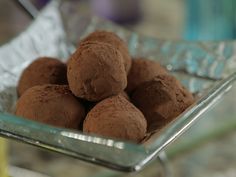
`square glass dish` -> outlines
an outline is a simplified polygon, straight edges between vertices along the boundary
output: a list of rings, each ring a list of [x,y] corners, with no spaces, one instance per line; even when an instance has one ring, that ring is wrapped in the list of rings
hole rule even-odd
[[[234,42],[207,43],[199,42],[172,41],[166,40],[156,39],[144,36],[126,30],[109,22],[100,19],[91,15],[83,10],[76,2],[72,1],[55,0],[48,5],[26,31],[8,43],[0,47],[0,135],[68,155],[86,161],[122,171],[135,171],[139,170],[160,154],[167,146],[191,126],[194,122],[229,90],[236,79],[235,69],[236,63],[234,56],[235,51]],[[16,86],[20,75],[24,68],[37,57],[42,56],[48,56],[57,57],[65,61],[74,50],[80,38],[97,29],[103,29],[115,32],[127,42],[132,56],[144,56],[151,59],[157,60],[175,75],[190,91],[196,95],[197,99],[194,105],[189,108],[174,120],[158,132],[153,134],[143,144],[134,144],[120,140],[111,139],[104,137],[88,135],[82,132],[66,129],[59,128],[20,118],[13,115],[15,103],[17,99],[16,90]]]

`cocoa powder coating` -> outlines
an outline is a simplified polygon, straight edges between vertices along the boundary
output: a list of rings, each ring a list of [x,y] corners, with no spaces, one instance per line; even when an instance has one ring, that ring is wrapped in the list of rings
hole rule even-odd
[[[87,133],[91,133],[109,137],[129,140],[135,142],[140,142],[144,137],[146,133],[146,129],[147,125],[146,121],[142,113],[131,103],[125,98],[121,95],[118,95],[105,99],[97,104],[87,115],[84,122],[83,127],[83,131]]]
[[[168,74],[167,70],[158,63],[158,62],[142,58],[136,58],[138,59],[133,59],[132,62],[131,68],[127,78],[128,82],[126,90],[128,93],[132,93],[133,90],[138,86],[144,82],[148,81],[152,79],[156,76],[162,74]]]
[[[17,103],[16,108],[16,115],[22,117],[37,121],[59,127],[70,128],[77,129],[85,116],[85,112],[84,108],[80,102],[77,98],[73,96],[67,85],[41,85],[32,87],[25,92],[20,98]]]
[[[114,33],[106,31],[95,31],[87,36],[87,37],[82,40],[82,42],[89,41],[97,41],[111,44],[114,47],[121,52],[121,56],[122,55],[125,67],[126,73],[128,73],[130,69],[131,65],[131,57],[130,57],[127,45],[121,38]]]
[[[189,106],[194,103],[194,99],[191,93],[188,92],[180,83],[176,78],[170,75],[159,75],[150,81],[145,82],[137,87],[131,97],[134,104],[142,111],[146,118],[148,123],[148,131],[152,131],[158,129],[162,127],[175,118],[180,114]]]
[[[68,63],[67,75],[70,88],[74,95],[89,101],[99,101],[110,96],[115,95],[121,92],[127,85],[127,78],[125,70],[120,52],[109,44],[95,41],[89,42],[81,43],[79,47],[76,51],[71,57]]]
[[[32,87],[37,85],[50,84],[56,84],[60,85],[67,84],[67,75],[66,77],[67,69],[66,64],[65,64],[58,60],[54,58],[46,57],[41,57],[32,62],[23,72],[19,80],[17,88],[18,95],[20,96],[28,89]]]

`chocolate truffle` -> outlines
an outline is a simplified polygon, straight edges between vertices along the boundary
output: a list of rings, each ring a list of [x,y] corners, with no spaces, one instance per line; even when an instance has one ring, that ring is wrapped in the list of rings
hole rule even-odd
[[[17,103],[16,108],[16,115],[22,117],[33,120],[48,124],[55,126],[67,128],[72,128],[77,129],[85,116],[85,112],[84,108],[77,98],[73,96],[67,85],[52,85],[44,85],[36,86],[32,87],[25,92],[20,98]]]
[[[152,79],[156,76],[162,74],[168,74],[166,69],[161,66],[157,61],[154,61],[142,58],[136,58],[138,59],[133,59],[132,62],[131,68],[127,78],[128,82],[126,90],[128,93],[132,93],[132,92],[137,86],[146,81],[148,81]]]
[[[84,100],[82,100],[82,103],[84,106],[87,114],[96,104],[100,103],[98,102],[92,102]],[[118,95],[122,96],[128,100],[129,102],[130,100],[130,99],[126,92],[124,91],[122,91],[122,92],[118,94]]]
[[[84,122],[83,127],[83,131],[87,133],[91,133],[109,137],[116,138],[133,141],[134,142],[140,142],[144,137],[146,133],[146,129],[147,125],[146,121],[142,113],[131,103],[121,95],[116,95],[118,96],[113,96],[103,100],[96,105],[87,115]]]
[[[115,95],[121,92],[127,85],[127,78],[125,70],[120,52],[109,44],[95,41],[91,41],[89,42],[81,43],[79,47],[76,51],[71,57],[68,63],[68,67],[67,76],[70,88],[74,95],[89,101],[99,101],[110,96]]]
[[[132,94],[131,98],[134,104],[142,111],[146,118],[148,123],[148,130],[149,132],[160,128],[175,118],[185,110],[189,105],[193,104],[194,100],[193,96],[184,88],[176,78],[170,75],[159,75],[150,81],[145,82],[137,87]]]
[[[53,58],[47,57],[43,57],[37,59],[30,64],[22,73],[18,83],[17,91],[19,96],[20,96],[28,89],[32,87],[37,85],[50,84],[56,84],[60,85],[67,84],[67,76],[66,78],[67,69],[66,64],[65,64],[58,60]]]
[[[131,58],[129,54],[128,48],[125,42],[119,37],[114,33],[106,31],[96,31],[88,35],[84,40],[83,38],[82,42],[89,41],[96,41],[108,43],[112,45],[114,47],[120,51],[123,57],[126,73],[128,73],[130,69],[131,65]]]

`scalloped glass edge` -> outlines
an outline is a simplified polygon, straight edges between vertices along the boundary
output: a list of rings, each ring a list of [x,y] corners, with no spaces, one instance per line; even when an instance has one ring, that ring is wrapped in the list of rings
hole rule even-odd
[[[153,159],[173,141],[184,132],[206,111],[228,91],[236,79],[235,73],[227,78],[217,82],[215,79],[221,78],[221,73],[216,70],[218,65],[222,68],[223,57],[216,55],[215,47],[209,52],[210,46],[202,47],[202,43],[190,43],[182,41],[166,41],[138,35],[136,33],[130,32],[108,22],[92,17],[89,25],[82,29],[82,33],[73,32],[77,35],[84,35],[96,29],[108,29],[115,32],[128,41],[130,50],[132,54],[137,55],[142,54],[151,58],[158,58],[158,55],[166,63],[170,62],[174,67],[176,63],[181,63],[180,69],[186,66],[186,71],[194,71],[193,73],[189,75],[190,79],[196,74],[202,77],[210,76],[206,79],[212,78],[217,84],[210,89],[208,87],[206,94],[200,98],[197,102],[159,132],[155,134],[146,142],[140,145],[122,141],[91,135],[87,135],[81,132],[53,127],[17,117],[13,115],[4,113],[0,113],[0,135],[5,137],[10,138],[71,156],[89,162],[122,171],[136,171],[141,169]],[[51,55],[57,57],[66,58],[73,48],[69,44],[74,41],[67,42],[67,37],[63,29],[62,21],[59,14],[60,0],[49,3],[48,9],[41,13],[38,19],[27,30],[14,40],[0,48],[0,57],[9,59],[6,66],[4,62],[0,62],[0,71],[8,73],[6,75],[0,76],[1,80],[1,87],[12,86],[16,81],[15,74],[29,63],[34,57],[42,55]],[[194,70],[189,67],[195,59],[200,62]],[[53,29],[53,35],[47,35],[48,31]],[[226,74],[232,73],[234,64]],[[210,71],[202,69],[207,67],[211,64]],[[33,51],[28,56],[24,51]],[[205,88],[201,88],[201,92],[205,92]],[[84,21],[81,17],[78,22]],[[216,59],[212,64],[211,60],[216,58]],[[200,72],[194,73],[198,68]],[[18,60],[13,59],[18,55]],[[14,67],[20,64],[20,68]],[[69,20],[70,15],[66,14]],[[234,60],[228,63],[232,64]],[[28,45],[33,43],[35,45]],[[186,57],[184,60],[182,56]]]

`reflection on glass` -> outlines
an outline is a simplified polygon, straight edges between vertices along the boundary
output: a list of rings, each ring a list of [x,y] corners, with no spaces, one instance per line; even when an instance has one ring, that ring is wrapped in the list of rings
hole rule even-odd
[[[120,149],[124,149],[124,143],[122,142],[117,142],[111,139],[105,139],[97,137],[85,135],[75,133],[71,132],[62,131],[61,134],[61,135],[71,138],[79,140],[93,143],[97,144],[104,145],[117,148]]]

